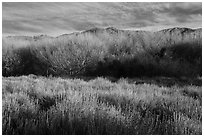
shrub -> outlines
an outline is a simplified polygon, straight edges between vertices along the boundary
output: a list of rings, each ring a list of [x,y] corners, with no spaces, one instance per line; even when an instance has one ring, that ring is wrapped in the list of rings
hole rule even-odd
[[[183,76],[187,76],[196,77],[202,74],[202,58],[201,60],[202,53],[201,51],[202,47],[199,42],[193,42],[185,43],[185,41],[181,43],[176,43],[172,45],[170,41],[166,40],[166,43],[145,32],[137,33],[121,31],[117,31],[114,29],[100,30],[100,29],[93,33],[89,32],[58,37],[59,38],[47,39],[42,39],[35,41],[30,41],[20,42],[16,45],[14,41],[4,40],[3,43],[3,53],[2,57],[3,67],[3,76],[35,74],[47,76],[51,75],[60,76],[64,75],[73,76],[106,76],[108,75],[116,77],[154,76],[174,76],[178,77]],[[17,45],[22,43],[22,46]]]

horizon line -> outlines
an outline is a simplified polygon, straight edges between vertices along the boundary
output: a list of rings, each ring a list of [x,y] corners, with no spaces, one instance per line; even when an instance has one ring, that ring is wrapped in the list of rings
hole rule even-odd
[[[168,29],[181,28],[185,28],[195,30],[202,29],[202,27],[193,28],[189,27],[179,27],[181,26],[170,27],[158,29],[154,31],[154,30],[143,29],[139,28],[132,28],[120,29],[116,27],[110,26],[108,27],[93,27],[89,29],[85,30],[80,30],[82,31],[78,30],[74,31],[70,31],[70,34],[69,32],[67,33],[63,33],[59,35],[55,35],[55,36],[48,34],[44,33],[40,33],[35,35],[28,35],[30,34],[26,35],[10,34],[3,34],[2,32],[2,37],[16,37],[14,36],[18,37],[19,36],[30,37],[45,36],[56,38],[63,35],[69,35],[75,33],[81,33],[89,30],[96,29],[96,28],[99,29],[104,29],[113,28],[118,30],[131,31],[141,31],[152,32],[156,32]]]

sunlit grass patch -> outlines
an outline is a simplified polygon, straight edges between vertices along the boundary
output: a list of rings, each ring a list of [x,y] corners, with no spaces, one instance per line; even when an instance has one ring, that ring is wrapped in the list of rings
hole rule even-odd
[[[171,87],[159,86],[155,84],[130,84],[127,79],[122,79],[117,82],[112,82],[105,78],[98,78],[89,81],[85,81],[78,79],[66,79],[51,77],[46,78],[44,77],[22,76],[20,77],[13,77],[3,78],[2,90],[3,94],[2,106],[2,118],[3,134],[79,134],[83,135],[88,134],[92,135],[113,134],[169,134],[201,134],[202,120],[202,92],[201,87],[197,86],[188,86],[180,87],[175,85]]]

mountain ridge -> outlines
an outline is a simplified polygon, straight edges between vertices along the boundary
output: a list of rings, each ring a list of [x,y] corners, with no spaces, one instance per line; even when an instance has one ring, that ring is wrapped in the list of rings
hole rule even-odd
[[[43,34],[31,36],[20,35],[16,36],[6,36],[6,38],[13,38],[11,37],[18,38],[22,38],[20,37],[29,38],[35,38],[44,36],[52,38],[60,38],[58,37],[62,36],[77,35],[87,33],[95,33],[100,31],[104,31],[121,32],[152,32],[153,34],[153,32],[154,31],[138,30],[127,30],[119,29],[114,27],[110,27],[104,28],[95,27],[87,30],[84,30],[80,32],[75,32],[62,34],[55,37],[49,35]],[[174,27],[170,28],[164,29],[157,31],[154,32],[154,33],[161,32],[172,32],[174,31],[189,32],[202,31],[202,28],[198,28],[194,29],[185,27]]]

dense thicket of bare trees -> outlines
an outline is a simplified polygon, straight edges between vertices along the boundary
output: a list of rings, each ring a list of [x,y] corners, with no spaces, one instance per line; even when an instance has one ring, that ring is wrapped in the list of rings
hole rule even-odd
[[[76,34],[54,38],[31,41],[23,43],[23,40],[13,41],[13,42],[8,39],[3,39],[3,53],[2,57],[3,65],[3,76],[32,74],[41,75],[66,75],[70,76],[83,75],[109,75],[117,77],[151,76],[161,75],[168,76],[194,76],[201,75],[202,69],[202,52],[201,39],[192,37],[196,34],[190,33],[185,35],[183,34],[181,39],[179,34],[176,29],[175,35],[169,35],[168,32],[165,36],[162,32],[153,33],[143,32],[119,31],[107,29],[105,30],[99,30],[92,32],[87,31],[80,34]]]

